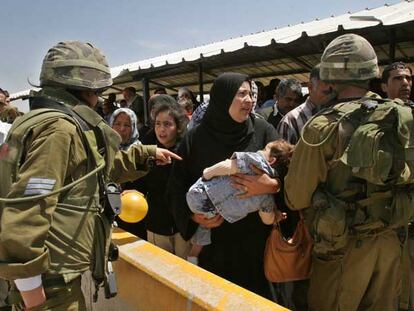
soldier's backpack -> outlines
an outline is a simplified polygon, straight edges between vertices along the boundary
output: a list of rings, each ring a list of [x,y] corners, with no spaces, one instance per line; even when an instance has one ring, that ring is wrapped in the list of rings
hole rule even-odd
[[[312,228],[315,240],[315,245],[314,249],[319,255],[341,253],[347,243],[350,224],[352,229],[364,232],[394,228],[405,226],[414,219],[414,121],[412,107],[404,105],[403,101],[377,98],[373,97],[366,97],[357,101],[338,104],[320,113],[327,115],[332,113],[337,116],[336,124],[322,141],[316,144],[306,143],[312,146],[319,146],[326,142],[337,129],[341,145],[334,161],[339,161],[350,169],[355,180],[361,187],[352,195],[341,194],[331,195],[322,184],[314,194],[312,205],[319,194],[323,194],[327,197],[325,207],[314,206],[314,213],[312,223]],[[351,209],[353,213],[352,220],[348,219]]]
[[[389,227],[398,227],[403,226],[414,219],[413,199],[414,191],[414,121],[412,107],[404,105],[402,101],[374,98],[364,98],[357,103],[347,104],[337,107],[338,111],[348,110],[348,118],[356,127],[343,154],[340,158],[341,162],[351,168],[353,176],[366,181],[366,199],[359,203],[367,208],[368,213],[381,220]],[[376,201],[382,200],[382,204],[388,197],[391,201],[390,206],[380,210]]]

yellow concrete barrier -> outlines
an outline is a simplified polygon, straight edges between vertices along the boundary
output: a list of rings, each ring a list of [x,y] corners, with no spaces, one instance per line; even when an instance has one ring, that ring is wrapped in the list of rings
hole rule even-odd
[[[268,300],[183,260],[143,240],[139,240],[129,233],[117,231],[113,235],[114,242],[119,246],[120,257],[118,261],[114,263],[114,269],[117,273],[118,287],[118,298],[123,304],[141,311],[161,311],[165,310],[172,311],[226,310],[249,311],[276,310],[281,311],[286,309]]]

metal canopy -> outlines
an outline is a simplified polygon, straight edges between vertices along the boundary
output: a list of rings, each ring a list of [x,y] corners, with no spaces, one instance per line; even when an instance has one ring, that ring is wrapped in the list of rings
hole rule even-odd
[[[179,87],[186,86],[198,94],[201,90],[208,91],[215,78],[223,72],[230,71],[245,73],[266,85],[273,78],[277,77],[281,79],[293,77],[303,83],[307,82],[310,69],[318,63],[324,49],[331,40],[341,34],[352,32],[361,35],[371,42],[375,49],[381,66],[397,60],[404,61],[413,67],[414,59],[414,0],[408,0],[392,5],[386,5],[373,9],[366,9],[361,11],[271,30],[213,43],[157,57],[123,65],[111,68],[111,72],[114,79],[114,85],[104,93],[120,93],[126,86],[132,86],[142,93],[144,84],[148,83],[146,99],[153,88],[164,86],[170,94],[176,94]],[[12,99],[28,97],[29,90],[10,95]]]
[[[203,79],[203,89],[208,91],[215,78],[222,72],[231,71],[245,73],[266,84],[275,76],[281,79],[292,77],[303,83],[307,81],[310,69],[317,64],[324,49],[329,42],[340,34],[352,32],[361,35],[371,42],[377,53],[380,65],[385,65],[394,60],[399,60],[412,64],[414,60],[414,1],[408,0],[391,6],[385,5],[381,7],[342,15],[267,31],[209,44],[198,47],[115,67],[111,69],[114,80],[114,86],[105,93],[118,93],[127,86],[133,86],[142,93],[142,79],[148,79],[150,90],[163,85],[169,93],[176,93],[179,86],[188,86],[194,93],[199,93],[200,88],[199,81]]]

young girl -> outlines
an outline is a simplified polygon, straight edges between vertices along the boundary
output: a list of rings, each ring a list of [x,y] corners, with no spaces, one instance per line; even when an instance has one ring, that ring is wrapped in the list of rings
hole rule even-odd
[[[176,228],[165,194],[167,182],[170,174],[171,164],[169,165],[159,166],[153,167],[146,176],[136,181],[135,188],[145,194],[149,205],[148,213],[146,217],[147,233],[147,237],[148,241],[159,247],[164,249],[180,257],[185,258],[190,248],[190,244],[183,239]],[[175,150],[178,143],[185,131],[188,121],[185,110],[177,104],[173,98],[167,95],[158,95],[171,98],[167,100],[160,101],[154,105],[153,109],[154,121],[154,128],[156,136],[156,144],[170,150]]]

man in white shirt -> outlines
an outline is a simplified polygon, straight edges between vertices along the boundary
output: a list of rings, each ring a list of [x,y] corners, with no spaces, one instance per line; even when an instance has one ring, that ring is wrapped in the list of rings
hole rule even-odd
[[[138,129],[142,127],[145,123],[145,116],[144,103],[143,99],[140,95],[136,94],[136,91],[134,87],[128,87],[123,90],[122,94],[127,103],[126,107],[129,108],[134,111],[137,117],[138,121],[137,127]]]

